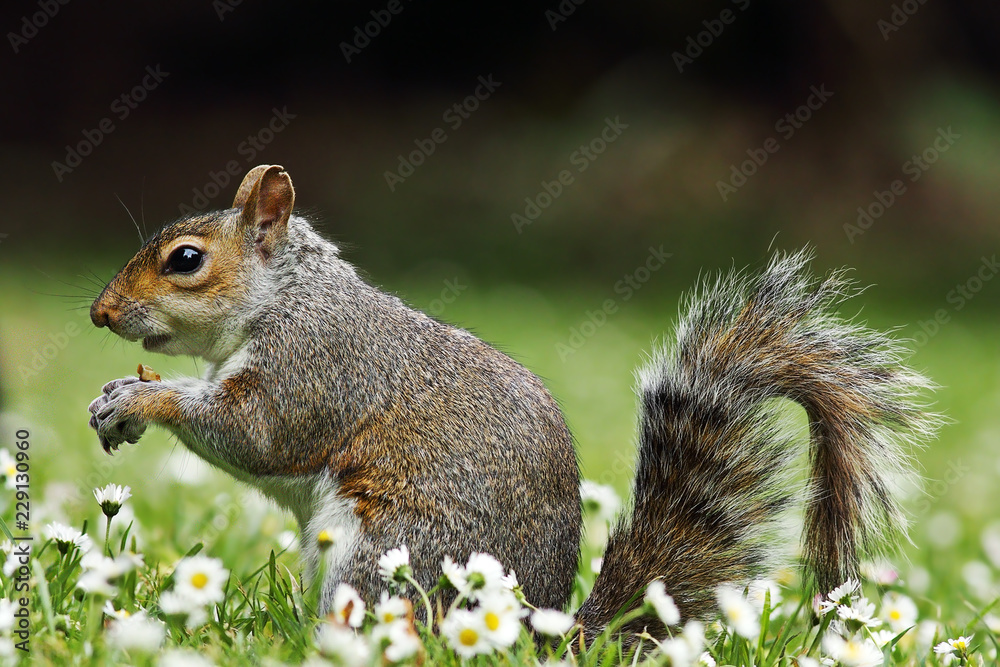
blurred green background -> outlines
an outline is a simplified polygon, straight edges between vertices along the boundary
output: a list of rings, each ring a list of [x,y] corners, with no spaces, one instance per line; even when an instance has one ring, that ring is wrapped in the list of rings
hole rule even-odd
[[[111,481],[153,491],[137,503],[140,519],[172,505],[187,512],[169,470],[190,465],[190,455],[157,430],[120,454],[111,469],[87,425],[87,406],[106,381],[132,372],[140,361],[167,375],[196,372],[193,360],[158,358],[89,326],[88,303],[139,245],[131,216],[146,233],[191,208],[228,206],[243,172],[260,162],[285,165],[296,185],[296,204],[376,283],[446,321],[471,329],[540,374],[561,403],[578,442],[584,475],[628,491],[634,422],[633,371],[658,337],[669,335],[681,294],[701,275],[736,266],[760,267],[772,250],[815,246],[817,272],[851,265],[860,284],[874,286],[845,306],[845,312],[914,339],[914,364],[942,386],[933,401],[952,421],[918,459],[929,484],[910,502],[917,524],[911,556],[918,564],[950,563],[957,543],[965,560],[1000,563],[1000,552],[981,537],[1000,507],[1000,361],[996,333],[1000,288],[997,272],[1000,132],[998,9],[993,3],[727,2],[694,5],[642,2],[572,4],[568,1],[465,6],[406,4],[388,20],[384,3],[265,5],[180,2],[164,7],[62,5],[29,39],[26,24],[40,9],[31,2],[9,4],[4,25],[21,37],[4,56],[0,178],[0,352],[4,439],[23,426],[32,429],[37,489],[82,490]],[[672,256],[628,297],[618,285],[660,247]],[[608,298],[618,307],[572,354],[563,348]],[[214,471],[191,493],[195,504],[238,490]],[[580,150],[600,138],[609,118],[627,126],[591,160]],[[945,589],[969,573],[956,562],[933,583]],[[540,196],[565,171],[573,178],[550,202]],[[527,226],[511,217],[526,214],[526,198],[544,206]],[[390,188],[402,159],[422,163]],[[349,46],[366,26],[374,36],[355,54]],[[439,127],[447,140],[423,149]],[[478,78],[499,82],[487,96]],[[222,176],[231,161],[240,175]],[[735,187],[722,197],[719,181]]]

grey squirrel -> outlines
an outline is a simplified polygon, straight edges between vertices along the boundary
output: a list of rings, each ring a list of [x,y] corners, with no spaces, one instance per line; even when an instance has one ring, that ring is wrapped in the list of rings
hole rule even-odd
[[[581,527],[578,463],[570,435],[558,406],[538,378],[512,359],[465,331],[437,321],[365,282],[303,218],[293,214],[294,188],[282,166],[259,165],[247,174],[230,209],[178,219],[154,234],[91,305],[92,322],[155,353],[198,356],[209,362],[205,377],[146,382],[133,377],[111,381],[88,408],[105,452],[138,440],[149,423],[167,428],[198,456],[268,495],[298,519],[307,574],[314,578],[324,557],[320,610],[329,609],[337,583],[347,581],[370,603],[385,589],[376,565],[383,552],[406,544],[415,578],[428,588],[437,581],[444,555],[460,560],[485,551],[515,571],[526,598],[538,607],[564,608],[570,597],[578,561]],[[842,272],[817,281],[808,273],[809,253],[777,254],[760,276],[735,273],[707,282],[687,300],[673,343],[663,348],[641,374],[639,448],[632,506],[611,533],[601,573],[576,618],[591,637],[660,577],[685,617],[703,616],[713,608],[713,588],[722,583],[744,584],[767,568],[776,549],[764,539],[794,495],[786,480],[800,444],[779,435],[772,399],[785,398],[801,403],[810,418],[810,471],[803,558],[825,591],[857,573],[860,555],[882,552],[906,527],[894,494],[895,476],[908,473],[907,448],[931,435],[937,421],[917,402],[928,381],[903,365],[904,351],[891,337],[835,316],[833,309],[851,290]],[[316,548],[319,531],[336,528],[340,537],[326,553]]]

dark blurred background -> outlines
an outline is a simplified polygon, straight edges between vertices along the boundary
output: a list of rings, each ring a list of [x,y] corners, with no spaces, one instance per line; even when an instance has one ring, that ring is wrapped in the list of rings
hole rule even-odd
[[[177,2],[153,4],[36,0],[5,3],[0,152],[3,170],[0,263],[19,259],[87,265],[95,252],[124,261],[138,240],[118,197],[149,230],[193,207],[227,207],[240,177],[217,189],[211,179],[236,160],[240,174],[260,162],[283,164],[293,176],[299,208],[313,212],[327,235],[350,244],[349,256],[382,282],[402,285],[416,271],[461,272],[470,279],[609,283],[642,261],[649,244],[662,244],[673,254],[669,282],[688,283],[701,268],[760,262],[770,246],[790,248],[813,242],[823,265],[857,265],[865,282],[880,282],[895,294],[933,290],[943,300],[950,282],[971,276],[984,249],[996,247],[1000,110],[998,94],[1000,6],[987,2],[851,2],[801,3],[746,0],[699,3],[658,2],[422,3],[409,0],[342,3]],[[575,181],[520,234],[510,219],[566,168]],[[440,126],[448,138],[392,191],[384,176]],[[781,147],[724,201],[718,187],[771,136]],[[570,162],[575,150],[599,136],[607,117],[629,127],[581,172]],[[455,130],[442,116],[477,90],[479,76],[501,83]],[[861,235],[845,231],[898,178],[907,188]],[[926,150],[947,127],[958,137],[914,183],[903,165]],[[812,88],[833,92],[787,137],[775,125],[808,101]],[[268,126],[275,109],[288,111],[287,125],[258,150],[245,141]],[[106,117],[114,131],[98,131]]]
[[[912,505],[931,543],[956,514],[985,525],[1000,507],[1000,350],[996,346],[1000,231],[1000,3],[920,0],[801,3],[754,0],[717,0],[707,3],[571,0],[530,3],[424,3],[406,0],[258,4],[250,0],[150,3],[20,0],[3,4],[0,52],[0,352],[5,424],[37,433],[36,466],[50,480],[69,479],[105,465],[85,411],[103,383],[148,362],[167,377],[200,371],[195,362],[150,355],[89,326],[88,303],[139,245],[136,224],[146,233],[190,210],[228,207],[243,174],[258,163],[282,164],[293,176],[297,202],[372,280],[440,318],[472,329],[539,373],[564,407],[587,477],[628,489],[633,426],[632,370],[674,318],[680,293],[708,271],[763,263],[771,250],[815,246],[817,270],[852,265],[860,283],[877,285],[844,309],[912,339],[915,365],[943,386],[932,400],[953,421],[919,458],[930,492]],[[107,481],[139,485],[165,476],[155,456],[184,461],[185,453],[153,428]],[[655,272],[644,273],[651,247],[670,258]],[[617,310],[599,327],[597,313],[609,299]],[[971,472],[940,483],[955,466]],[[627,276],[641,288],[618,290]],[[962,537],[976,550],[976,531]],[[230,483],[220,473],[211,488]]]

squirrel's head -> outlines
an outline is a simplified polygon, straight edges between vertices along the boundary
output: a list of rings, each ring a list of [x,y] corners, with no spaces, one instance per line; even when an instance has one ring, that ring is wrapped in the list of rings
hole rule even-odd
[[[231,209],[181,219],[168,225],[154,235],[105,288],[90,309],[92,322],[128,340],[142,339],[144,349],[172,355],[195,355],[217,362],[227,358],[243,342],[239,314],[246,311],[256,292],[267,287],[260,284],[272,259],[284,249],[288,238],[288,224],[294,203],[294,190],[288,174],[280,166],[260,165],[251,170],[242,181]]]

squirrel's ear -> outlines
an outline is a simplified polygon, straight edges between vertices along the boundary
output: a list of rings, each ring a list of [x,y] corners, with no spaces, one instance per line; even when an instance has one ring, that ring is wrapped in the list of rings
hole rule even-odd
[[[248,173],[240,187],[236,202],[239,202],[244,189],[258,171],[259,175],[252,183],[243,203],[242,223],[257,230],[256,239],[257,248],[265,260],[287,240],[287,225],[294,203],[294,191],[290,177],[281,166],[273,165],[267,166],[263,165],[255,168]]]
[[[258,165],[249,171],[244,178],[235,196],[232,208],[244,208],[247,201],[253,188],[261,178],[265,171],[269,169],[272,165]]]

